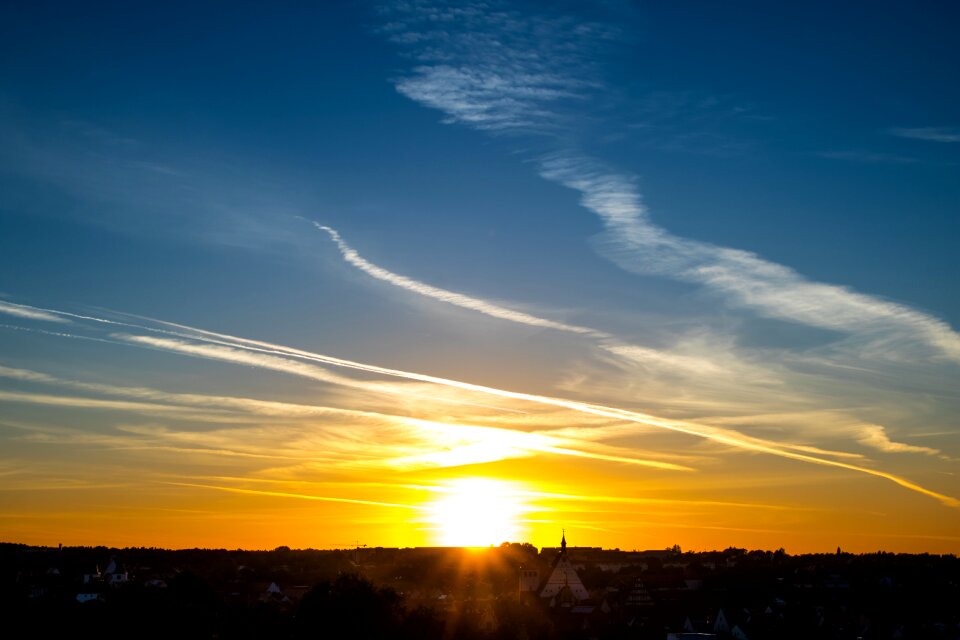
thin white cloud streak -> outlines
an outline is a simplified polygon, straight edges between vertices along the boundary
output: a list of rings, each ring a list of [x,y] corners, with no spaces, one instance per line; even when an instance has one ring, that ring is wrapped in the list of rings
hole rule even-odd
[[[21,439],[39,443],[61,445],[67,444],[98,447],[116,451],[144,451],[150,454],[162,452],[177,454],[177,463],[184,463],[185,455],[246,459],[265,461],[303,464],[307,463],[322,464],[327,468],[344,462],[343,456],[332,455],[320,456],[313,453],[323,447],[315,446],[298,447],[288,442],[291,430],[287,428],[262,427],[250,428],[228,428],[209,431],[182,431],[154,425],[121,425],[113,432],[99,433],[75,428],[0,422],[0,426],[16,429],[27,433]],[[80,409],[91,405],[78,405]],[[272,453],[262,453],[269,449]]]
[[[823,411],[807,411],[805,412],[768,414],[728,417],[702,417],[701,421],[710,424],[736,427],[745,425],[764,426],[776,425],[777,429],[787,426],[807,426],[806,433],[816,432],[833,436],[852,436],[854,440],[872,449],[886,453],[920,453],[948,458],[937,449],[892,441],[888,435],[885,427],[875,424],[866,424],[856,418],[835,412]],[[793,449],[819,455],[847,458],[864,458],[859,454],[826,450],[808,445],[791,445]],[[812,429],[810,425],[817,425],[817,429]]]
[[[0,364],[0,377],[24,381],[46,383],[53,383],[58,382],[58,379],[46,374],[29,370],[9,367]]]
[[[589,328],[558,322],[504,307],[482,299],[443,289],[397,274],[371,263],[345,242],[338,232],[331,227],[312,222],[316,228],[327,233],[337,246],[344,260],[365,273],[374,278],[417,294],[480,313],[491,317],[531,326],[586,335],[597,338],[608,338],[610,335]]]
[[[90,391],[184,405],[188,407],[29,393],[0,392],[0,400],[86,409],[130,411],[149,415],[186,412],[183,417],[211,422],[241,422],[237,417],[189,413],[193,407],[244,412],[262,416],[276,416],[288,418],[337,417],[393,425],[399,438],[413,438],[412,446],[418,453],[399,457],[390,455],[389,450],[371,463],[377,466],[408,468],[419,466],[459,466],[533,455],[539,453],[621,462],[665,470],[692,471],[690,467],[655,459],[657,454],[642,451],[649,459],[641,458],[638,451],[594,444],[589,438],[557,437],[502,428],[433,421],[368,411],[266,401],[236,397],[170,393],[153,389],[78,382],[28,370],[0,366],[0,376],[23,381],[51,384]],[[144,432],[140,429],[122,429],[140,435],[162,436],[166,439],[209,445],[205,448],[164,447],[155,441],[149,447],[183,452],[294,460],[316,460],[313,456],[285,456],[240,452],[229,448],[212,433],[199,435],[191,432]],[[250,428],[238,431],[235,441],[252,437]],[[144,448],[117,443],[112,448],[129,449]],[[369,451],[369,444],[364,440],[353,447]],[[337,429],[326,429],[328,436],[335,437]],[[335,446],[327,439],[326,447]],[[302,375],[302,369],[297,368],[297,375]],[[346,443],[350,438],[340,437]]]
[[[696,500],[646,497],[642,498],[618,496],[590,495],[569,494],[544,491],[532,491],[522,494],[527,497],[570,502],[637,504],[674,505],[680,507],[728,507],[758,509],[782,511],[805,510],[815,510],[810,508],[760,503],[751,503],[709,500]]]
[[[895,353],[918,357],[912,343],[924,343],[938,355],[960,362],[960,337],[948,324],[925,313],[840,286],[809,281],[790,268],[763,259],[751,252],[718,246],[673,235],[652,222],[632,179],[605,169],[601,163],[568,149],[544,157],[539,163],[542,177],[580,192],[582,205],[599,216],[608,230],[598,247],[601,253],[626,270],[696,283],[724,296],[734,305],[749,308],[761,315],[858,336]],[[444,112],[452,120],[483,130],[536,134],[563,121],[564,98],[569,92],[583,98],[601,85],[588,81],[589,54],[603,42],[604,30],[589,24],[578,38],[569,21],[509,13],[509,28],[502,13],[477,5],[455,19],[449,7],[418,3],[393,9],[399,17],[387,33],[414,33],[418,37],[402,39],[421,63],[395,82],[398,90],[412,100]],[[949,129],[923,128],[895,130],[903,134],[945,141],[955,133]],[[423,26],[446,22],[442,33]],[[544,47],[556,48],[559,58],[544,55]],[[567,116],[584,116],[572,110]]]
[[[22,392],[16,392],[0,391],[0,401],[70,407],[75,408],[103,409],[112,410],[146,412],[182,412],[186,410],[194,411],[188,408],[152,403],[87,398],[72,396],[59,396]]]
[[[336,230],[328,226],[311,221],[315,227],[327,233],[335,243],[345,261],[374,278],[423,296],[499,319],[521,324],[577,334],[595,340],[600,348],[619,358],[646,366],[663,367],[703,375],[721,374],[725,368],[704,357],[690,356],[621,342],[609,333],[591,328],[563,323],[529,314],[495,304],[489,301],[433,286],[390,271],[370,262],[349,245]]]
[[[691,467],[665,461],[639,458],[634,451],[613,447],[599,447],[589,442],[568,437],[560,437],[547,433],[531,433],[502,428],[448,423],[415,419],[407,421],[435,435],[431,439],[438,438],[440,444],[448,445],[438,453],[426,454],[430,456],[441,456],[468,461],[462,464],[472,464],[481,460],[488,461],[537,453],[541,453],[631,464],[664,470],[679,471],[694,471]],[[507,456],[502,452],[514,452],[518,455]]]
[[[379,414],[323,406],[263,400],[245,397],[176,393],[141,387],[128,387],[95,383],[88,383],[60,378],[36,371],[7,367],[0,364],[0,377],[32,382],[55,385],[94,392],[133,398],[185,405],[207,409],[222,409],[266,416],[287,417],[293,418],[322,416],[339,413],[374,416]]]
[[[172,486],[177,486],[207,489],[242,494],[290,498],[304,500],[353,504],[368,506],[384,507],[414,510],[426,510],[425,506],[372,501],[356,499],[283,492],[258,490],[203,484],[175,482],[166,482]]]
[[[823,449],[824,448],[807,445],[794,444],[792,445],[784,445],[788,448],[807,453],[818,455],[822,455],[834,457],[853,459],[862,459],[865,457],[861,454],[840,451]]]
[[[827,466],[863,473],[886,479],[903,487],[936,499],[951,507],[960,507],[960,502],[955,498],[932,491],[898,476],[881,471],[830,459],[825,459],[783,448],[776,443],[690,422],[657,418],[653,416],[611,407],[545,396],[512,391],[357,362],[268,343],[193,328],[197,339],[213,338],[234,343],[237,349],[203,348],[209,345],[194,345],[140,336],[126,336],[131,343],[140,342],[186,354],[258,366],[258,361],[266,368],[317,379],[308,366],[304,369],[298,361],[287,369],[283,364],[286,359],[273,357],[244,359],[238,349],[282,355],[382,375],[435,384],[498,397],[569,409],[578,412],[636,423],[697,437],[743,450],[772,455],[818,465]],[[325,379],[330,379],[330,374],[325,374]]]
[[[574,494],[521,489],[512,493],[532,504],[537,500],[552,500],[560,502],[674,506],[681,508],[698,507],[717,507],[785,511],[814,511],[819,509],[792,505],[714,500],[697,500],[664,498]],[[217,483],[227,482],[277,485],[297,487],[301,486],[322,487],[381,488],[405,491],[418,491],[443,494],[455,493],[457,489],[448,485],[438,484],[420,484],[358,481],[324,481],[254,477],[218,476],[190,476],[189,479]],[[185,476],[176,476],[181,479]]]
[[[102,318],[63,311],[8,302],[0,301],[0,313],[5,313],[16,316],[25,318],[65,323],[75,319],[115,325],[124,325],[124,323]]]
[[[903,138],[944,143],[956,143],[960,142],[960,128],[954,127],[909,127],[907,128],[893,128],[889,130],[889,133],[895,136]]]
[[[117,344],[117,341],[93,336],[88,336],[63,332],[52,331],[36,327],[29,327],[0,323],[0,328],[22,332],[33,333],[56,337],[61,337],[94,342],[99,342],[109,344]]]
[[[424,397],[437,402],[447,402],[505,411],[516,412],[514,410],[419,393],[410,388],[401,388],[385,384],[362,381],[338,375],[318,366],[275,356],[292,354],[294,352],[245,345],[245,341],[252,344],[267,344],[243,339],[232,342],[205,336],[201,334],[220,335],[198,330],[201,335],[183,336],[203,340],[205,344],[195,344],[176,339],[116,333],[111,335],[116,340],[149,348],[177,352],[206,359],[224,361],[295,375],[321,382],[379,394],[403,395],[413,397]],[[332,358],[329,364],[335,364],[338,359]],[[327,361],[316,359],[319,363]]]
[[[609,343],[602,346],[614,355],[636,362],[657,365],[662,365],[667,367],[701,375],[715,375],[723,373],[724,368],[706,357],[684,355],[635,345]]]
[[[14,392],[0,391],[0,402],[6,402],[68,408],[125,412],[132,412],[143,415],[169,418],[173,416],[183,421],[207,423],[218,425],[226,424],[231,425],[242,423],[255,424],[264,419],[247,417],[224,411],[200,410],[189,407],[151,403],[143,403],[105,399],[23,392]]]
[[[46,310],[30,306],[0,301],[0,313],[1,313],[24,319],[64,323],[70,321],[57,314],[49,312]]]
[[[209,344],[194,344],[149,336],[114,334],[115,338],[133,344],[204,358],[257,367],[304,377],[317,381],[397,394],[396,388],[339,376],[319,367],[297,360],[306,360],[368,373],[433,384],[496,397],[567,409],[581,413],[634,423],[700,438],[742,450],[762,453],[817,465],[826,466],[862,473],[885,479],[910,490],[933,498],[950,507],[960,507],[960,500],[931,490],[893,474],[836,460],[826,459],[788,449],[777,443],[687,421],[671,420],[607,406],[501,389],[433,376],[362,363],[265,342],[154,320],[157,324],[176,327],[191,334],[192,338]]]

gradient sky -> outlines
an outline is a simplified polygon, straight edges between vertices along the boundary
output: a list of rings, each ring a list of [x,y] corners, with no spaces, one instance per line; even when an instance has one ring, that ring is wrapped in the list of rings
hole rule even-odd
[[[959,8],[950,3],[571,3],[411,2],[329,3],[272,10],[235,4],[3,2],[0,18],[0,540],[33,543],[249,548],[496,544],[509,540],[554,546],[563,527],[571,544],[627,548],[772,548],[960,552],[960,214]]]

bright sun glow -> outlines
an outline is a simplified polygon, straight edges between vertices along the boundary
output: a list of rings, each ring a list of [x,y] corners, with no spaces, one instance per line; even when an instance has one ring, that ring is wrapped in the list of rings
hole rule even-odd
[[[516,541],[523,537],[524,531],[520,518],[528,509],[523,499],[521,490],[516,484],[495,480],[476,478],[452,480],[440,489],[440,495],[428,507],[428,521],[432,526],[436,543],[443,546],[486,546],[507,541]]]

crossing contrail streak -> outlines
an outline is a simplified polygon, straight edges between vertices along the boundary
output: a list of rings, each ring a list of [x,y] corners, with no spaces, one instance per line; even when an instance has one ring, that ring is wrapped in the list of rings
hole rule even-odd
[[[885,479],[907,489],[933,498],[950,507],[960,507],[960,500],[934,491],[890,473],[837,460],[826,459],[784,448],[776,443],[717,428],[684,421],[666,419],[618,408],[548,396],[513,391],[445,378],[363,363],[257,340],[249,339],[150,318],[143,319],[158,325],[176,330],[170,331],[135,324],[44,309],[46,313],[135,328],[155,333],[172,335],[206,344],[196,344],[177,339],[119,333],[112,334],[111,338],[128,343],[200,357],[254,366],[300,376],[323,382],[364,388],[368,390],[398,392],[387,387],[346,378],[304,362],[319,363],[379,375],[433,384],[496,397],[567,409],[581,413],[634,423],[704,439],[741,449],[808,463],[862,473]],[[246,355],[259,357],[243,357],[242,351],[253,352]]]
[[[518,392],[423,374],[362,363],[288,347],[179,325],[172,325],[194,334],[197,340],[212,341],[252,351],[301,359],[370,373],[435,384],[498,397],[567,409],[582,413],[631,422],[709,440],[744,450],[767,454],[798,461],[862,473],[885,479],[905,488],[933,498],[950,507],[960,507],[960,502],[956,498],[935,492],[891,473],[836,460],[826,459],[782,448],[776,443],[690,422],[666,419],[618,408],[541,395]],[[134,343],[139,342],[173,350],[179,350],[190,345],[144,336],[116,336]],[[162,325],[171,325],[162,321],[155,321]]]

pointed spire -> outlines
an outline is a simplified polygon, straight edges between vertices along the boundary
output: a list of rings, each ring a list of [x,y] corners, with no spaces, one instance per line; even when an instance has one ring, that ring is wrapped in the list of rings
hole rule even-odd
[[[567,545],[565,538],[565,529],[563,529],[561,544],[561,553],[565,554]]]

